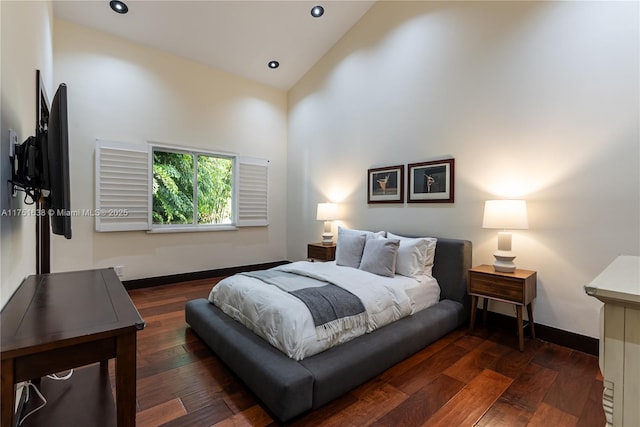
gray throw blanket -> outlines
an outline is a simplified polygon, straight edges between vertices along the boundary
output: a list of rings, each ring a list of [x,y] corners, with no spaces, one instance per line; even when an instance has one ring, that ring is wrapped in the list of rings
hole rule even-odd
[[[309,277],[292,273],[275,270],[263,270],[261,271],[246,272],[240,274],[260,280],[265,283],[273,285],[301,300],[308,308],[312,316],[318,338],[327,338],[339,331],[356,327],[366,326],[366,314],[364,306],[359,298],[355,295],[341,287],[334,284]]]

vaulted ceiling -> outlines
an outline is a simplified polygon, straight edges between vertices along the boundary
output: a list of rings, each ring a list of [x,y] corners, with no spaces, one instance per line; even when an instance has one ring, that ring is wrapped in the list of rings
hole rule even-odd
[[[108,0],[79,0],[69,1],[55,0],[54,5],[54,15],[58,18],[102,31],[274,87],[288,90],[364,15],[374,2],[368,0],[346,1],[308,1],[304,0],[272,1],[268,0],[252,1],[125,0],[129,10],[127,14],[118,14],[111,10]],[[311,9],[316,5],[322,5],[325,11],[320,18],[311,17]],[[267,64],[273,60],[279,61],[280,66],[276,69],[270,69]]]

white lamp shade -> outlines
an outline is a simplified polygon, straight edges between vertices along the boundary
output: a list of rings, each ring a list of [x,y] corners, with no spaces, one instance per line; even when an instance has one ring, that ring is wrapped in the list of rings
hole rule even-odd
[[[482,228],[509,229],[528,229],[528,220],[526,204],[526,200],[486,200]]]
[[[338,218],[338,208],[337,204],[333,203],[318,203],[317,208],[317,220],[321,220],[328,221],[334,220]]]

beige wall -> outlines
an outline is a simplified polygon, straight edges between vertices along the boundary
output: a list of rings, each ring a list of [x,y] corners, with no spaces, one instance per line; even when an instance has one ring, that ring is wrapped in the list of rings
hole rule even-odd
[[[74,217],[72,241],[53,236],[53,271],[124,265],[127,279],[305,257],[306,243],[319,240],[323,224],[315,220],[315,203],[329,200],[340,201],[346,226],[465,238],[474,242],[474,264],[491,262],[496,243],[496,231],[481,229],[482,205],[488,198],[521,197],[529,201],[530,229],[516,232],[513,240],[519,266],[539,271],[536,320],[543,324],[595,337],[598,333],[598,302],[585,296],[582,287],[619,254],[639,254],[640,198],[638,3],[628,2],[498,2],[489,3],[379,2],[289,93],[288,106],[285,93],[69,23],[55,20],[54,62],[51,47],[51,6],[47,2],[0,2],[2,111],[0,158],[7,159],[9,127],[17,130],[21,141],[33,132],[36,67],[43,70],[48,93],[62,80],[69,85],[73,210],[94,208],[93,154],[95,138],[140,142],[150,140],[238,152],[271,159],[271,227],[225,232],[149,235],[143,232],[95,233],[92,218]],[[367,168],[435,159],[450,155],[456,158],[456,202],[452,205],[366,205],[366,172]],[[24,276],[34,271],[33,219],[1,217],[1,302],[3,306]],[[2,209],[23,207],[2,187]],[[511,308],[493,303],[490,309],[511,314]],[[3,183],[8,179],[9,169],[3,160],[1,171]]]
[[[513,244],[518,267],[538,270],[538,296],[534,304],[536,322],[597,338],[599,302],[586,296],[582,288],[619,254],[638,255],[640,250],[639,31],[638,2],[378,2],[361,20],[289,93],[288,200],[288,259],[304,258],[306,242],[319,240],[323,224],[315,219],[315,203],[330,200],[342,203],[342,223],[352,227],[470,239],[474,245],[474,264],[491,263],[497,243],[496,230],[481,229],[483,201],[494,198],[524,198],[528,201],[530,229],[514,232]],[[448,156],[455,157],[455,203],[434,205],[366,205],[366,172],[368,168],[431,160]],[[491,303],[490,310],[513,315],[512,307]]]
[[[51,98],[52,64],[52,8],[50,2],[34,1],[0,1],[0,8],[0,85],[1,91],[0,120],[0,208],[5,214],[0,216],[0,306],[4,306],[25,276],[35,273],[35,217],[11,216],[6,214],[15,209],[32,208],[23,204],[24,193],[19,193],[15,198],[11,196],[7,182],[11,177],[11,165],[9,161],[9,129],[16,131],[20,143],[35,133],[36,119],[36,68],[41,70],[46,90]]]
[[[285,258],[286,162],[286,93],[167,54],[71,23],[55,19],[54,36],[54,55],[55,83],[64,82],[68,84],[72,211],[94,208],[94,151],[96,138],[127,142],[155,142],[236,153],[270,159],[270,227],[243,228],[237,231],[159,234],[140,232],[96,233],[92,217],[76,217],[72,219],[73,238],[67,241],[56,236],[53,240],[53,271],[124,265],[124,279],[134,279],[281,260]]]

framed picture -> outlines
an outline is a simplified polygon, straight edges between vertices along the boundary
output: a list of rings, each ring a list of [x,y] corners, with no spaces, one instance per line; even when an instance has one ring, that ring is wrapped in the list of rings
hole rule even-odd
[[[404,165],[386,167],[371,169],[368,170],[368,192],[367,203],[404,203]]]
[[[454,159],[443,160],[409,164],[408,167],[408,184],[407,199],[408,203],[454,203]]]

